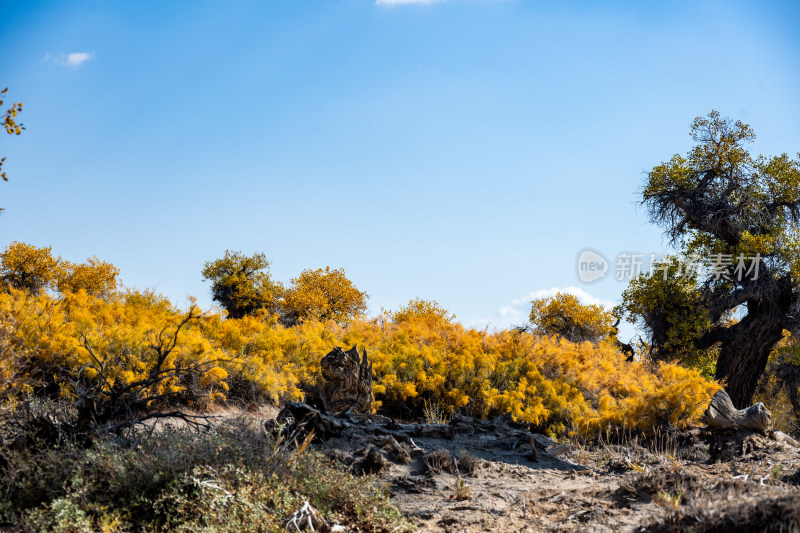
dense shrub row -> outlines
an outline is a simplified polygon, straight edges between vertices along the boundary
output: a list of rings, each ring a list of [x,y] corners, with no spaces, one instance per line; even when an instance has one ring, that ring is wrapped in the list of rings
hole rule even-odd
[[[112,389],[139,383],[151,374],[159,356],[158,345],[174,337],[175,346],[161,366],[175,371],[170,378],[158,381],[146,395],[156,408],[159,401],[181,402],[202,408],[224,401],[244,403],[301,399],[319,378],[319,359],[333,347],[357,345],[367,350],[374,363],[376,408],[407,416],[417,416],[425,405],[434,405],[448,413],[458,411],[483,418],[508,413],[516,419],[555,434],[572,430],[590,434],[607,425],[628,425],[645,430],[657,423],[685,424],[697,418],[718,386],[691,370],[668,364],[653,367],[637,362],[627,362],[611,340],[572,342],[559,337],[516,331],[491,332],[465,328],[434,303],[416,300],[397,312],[370,319],[354,319],[344,327],[333,321],[307,320],[288,328],[276,316],[264,313],[233,319],[192,309],[192,319],[161,296],[133,291],[119,292],[101,297],[83,291],[36,295],[10,288],[0,295],[0,313],[4,337],[0,349],[15,354],[15,362],[5,358],[0,373],[7,396],[34,390],[57,390],[65,398],[77,394],[77,389],[91,385]]]

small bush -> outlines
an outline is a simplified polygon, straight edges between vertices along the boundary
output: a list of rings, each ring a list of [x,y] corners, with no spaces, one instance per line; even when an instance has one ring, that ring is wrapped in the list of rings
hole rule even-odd
[[[440,405],[425,401],[423,409],[423,418],[425,423],[430,424],[447,424],[449,420],[448,418],[446,409]]]
[[[448,450],[442,448],[430,452],[425,455],[423,459],[425,465],[428,473],[432,475],[437,475],[446,472],[453,473],[453,460]]]
[[[337,523],[363,531],[408,530],[408,526],[386,496],[373,488],[369,477],[356,478],[340,470],[318,453],[309,450],[299,453],[292,443],[287,445],[269,435],[250,418],[224,422],[214,430],[200,432],[182,428],[167,427],[140,436],[136,446],[124,446],[110,438],[95,438],[91,447],[82,447],[70,442],[61,442],[56,446],[19,448],[7,446],[0,449],[2,475],[0,479],[0,521],[24,531],[213,531],[217,532],[282,531],[287,518],[307,500],[331,523]]]
[[[459,456],[457,464],[459,472],[463,474],[474,475],[480,467],[481,459],[475,455],[463,449],[459,451]]]
[[[450,497],[456,501],[462,501],[470,499],[472,495],[470,487],[462,477],[458,476],[457,480],[452,488],[453,492]]]

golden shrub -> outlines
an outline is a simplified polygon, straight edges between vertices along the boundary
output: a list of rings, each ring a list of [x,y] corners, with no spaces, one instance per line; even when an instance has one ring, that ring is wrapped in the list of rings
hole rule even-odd
[[[611,341],[573,342],[559,336],[535,335],[517,331],[488,332],[465,328],[436,303],[414,300],[397,312],[371,319],[354,318],[347,326],[310,317],[294,327],[285,327],[278,316],[265,310],[236,319],[205,313],[179,327],[187,315],[164,298],[148,292],[125,291],[99,297],[83,290],[55,295],[10,289],[0,294],[0,325],[6,333],[0,351],[26,355],[20,364],[0,367],[0,388],[8,395],[22,390],[23,385],[57,383],[68,396],[76,382],[92,383],[106,375],[109,387],[141,382],[155,366],[159,342],[175,342],[163,366],[174,373],[146,393],[151,399],[166,395],[202,406],[221,401],[274,401],[299,399],[320,380],[319,361],[334,346],[357,346],[367,349],[374,369],[375,407],[401,407],[421,414],[426,405],[435,405],[448,415],[458,411],[483,418],[506,414],[554,435],[576,430],[589,436],[609,426],[634,426],[644,431],[663,423],[683,425],[696,419],[719,386],[690,369],[664,364],[652,370],[638,362],[628,363]]]

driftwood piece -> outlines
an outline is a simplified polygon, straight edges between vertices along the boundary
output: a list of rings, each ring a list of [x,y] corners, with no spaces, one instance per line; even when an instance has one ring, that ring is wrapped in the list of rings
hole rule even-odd
[[[531,449],[530,460],[534,462],[538,462],[538,458],[537,445],[536,441],[533,436],[529,436],[529,444]]]
[[[393,463],[406,464],[413,458],[422,456],[426,451],[414,442],[414,438],[452,440],[459,436],[482,434],[491,435],[493,443],[508,442],[512,449],[529,446],[531,451],[525,456],[533,460],[541,460],[542,455],[556,457],[573,449],[568,445],[557,446],[555,441],[543,435],[511,427],[501,418],[489,421],[473,419],[462,415],[457,416],[447,424],[402,424],[383,416],[373,414],[346,412],[340,415],[325,413],[302,402],[288,402],[276,420],[265,422],[268,432],[273,433],[282,425],[290,440],[300,441],[313,429],[316,442],[337,438],[362,443],[366,446],[371,445]]]
[[[364,458],[357,467],[357,471],[363,474],[378,474],[385,470],[389,467],[389,463],[380,451],[373,444],[369,444],[364,451]]]
[[[328,533],[333,530],[322,515],[306,500],[301,508],[296,511],[288,520],[285,527],[285,530],[301,532],[307,530],[316,533]]]
[[[351,350],[345,351],[339,347],[335,348],[321,359],[321,373],[324,380],[320,393],[323,405],[328,412],[337,414],[349,411],[359,413],[370,413],[372,409],[373,398],[373,389],[372,382],[373,374],[372,365],[368,360],[366,350],[363,350],[363,354],[360,358],[357,349],[355,345]]]
[[[737,410],[734,406],[730,397],[723,389],[715,394],[703,416],[703,420],[710,428],[732,428],[736,429],[743,428],[764,431],[771,429],[772,423],[772,416],[763,403],[759,402],[745,409]]]
[[[780,431],[776,430],[773,434],[774,439],[780,443],[784,443],[796,448],[800,448],[800,442]]]
[[[387,449],[394,462],[400,464],[408,464],[411,460],[412,454],[421,454],[422,450],[412,443],[414,442],[401,444],[397,440],[394,436],[388,435],[377,441],[378,445],[383,449]]]

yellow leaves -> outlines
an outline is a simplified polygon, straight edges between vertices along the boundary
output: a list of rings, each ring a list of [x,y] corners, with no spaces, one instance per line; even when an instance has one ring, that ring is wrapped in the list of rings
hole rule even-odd
[[[100,297],[108,297],[117,290],[117,277],[120,271],[111,264],[93,257],[88,259],[87,263],[75,264],[63,261],[56,278],[56,287],[59,292],[76,292],[83,290],[92,295]]]
[[[373,363],[376,404],[392,409],[402,405],[420,413],[425,404],[439,405],[448,414],[460,409],[477,416],[497,416],[505,413],[553,434],[575,427],[590,434],[602,427],[636,421],[642,428],[666,420],[680,425],[697,416],[717,387],[692,371],[668,364],[649,372],[641,363],[628,363],[610,342],[572,342],[558,336],[536,335],[511,331],[488,332],[466,329],[435,303],[415,300],[395,314],[386,313],[379,320],[353,319],[346,327],[311,317],[294,327],[287,327],[265,312],[232,320],[210,314],[183,326],[163,367],[170,371],[197,365],[192,375],[162,380],[147,396],[181,393],[183,399],[206,407],[229,397],[251,401],[299,400],[319,379],[319,359],[335,346],[365,346]],[[101,369],[110,382],[104,386],[122,386],[144,380],[155,364],[154,345],[169,339],[185,315],[174,308],[168,300],[152,293],[131,291],[101,298],[82,290],[64,293],[59,299],[46,294],[36,295],[11,288],[0,294],[0,356],[12,345],[40,382],[56,381],[68,395],[75,380],[97,383]],[[563,298],[544,303],[543,310],[555,302],[556,312],[576,318],[576,324],[594,323],[606,328],[608,318],[599,310]],[[21,383],[18,368],[0,360],[0,387]],[[316,273],[324,277],[335,272],[328,269]],[[310,298],[317,289],[308,282]]]
[[[216,386],[220,387],[225,391],[229,390],[229,386],[225,381],[228,377],[228,372],[220,367],[216,366],[207,370],[201,377],[201,385],[204,387]]]
[[[796,201],[800,187],[800,161],[790,159],[786,153],[768,159],[764,158],[759,159],[756,166],[758,174],[765,182],[771,199],[777,202],[789,202]]]
[[[749,159],[749,155],[743,146],[755,139],[755,133],[748,125],[722,117],[718,111],[712,110],[707,117],[696,117],[691,126],[691,136],[693,140],[699,143],[690,153],[690,160],[695,168],[710,168],[722,171],[745,164]]]
[[[413,383],[405,383],[405,384],[401,393],[401,398],[404,400],[416,397],[418,394],[416,389],[416,385]]]
[[[11,104],[13,105],[5,111],[2,118],[3,126],[7,134],[14,135],[20,135],[25,128],[15,120],[19,112],[22,112],[22,103]],[[0,178],[4,181],[8,181],[6,173],[2,171],[2,168],[6,158],[0,158]],[[0,91],[0,96],[7,94],[7,88]],[[0,106],[3,106],[3,100],[0,98]]]
[[[83,290],[94,296],[107,297],[116,292],[118,269],[109,263],[101,261],[95,257],[88,259],[87,263],[75,264],[52,255],[51,247],[38,248],[24,243],[12,242],[0,256],[0,284],[29,292],[35,296],[45,289],[53,289],[63,293],[77,292]]]
[[[22,124],[18,124],[16,120],[18,114],[22,112],[22,102],[18,102],[5,111],[2,119],[3,123],[3,127],[9,135],[20,135],[25,128]],[[6,174],[3,170],[3,165],[6,161],[5,156],[0,159],[0,178],[4,181],[8,181]],[[0,91],[0,96],[4,95],[8,92],[7,88]],[[3,106],[3,100],[0,98],[0,106]],[[3,207],[0,207],[0,211],[2,211]]]
[[[48,287],[60,274],[60,259],[52,256],[51,247],[38,248],[24,243],[12,242],[0,256],[0,279],[4,285],[17,289],[27,291],[35,295]]]
[[[14,120],[23,108],[23,104],[20,102],[16,103],[12,103],[11,107],[6,110],[3,115],[3,122],[6,133],[19,135],[24,128],[21,123],[19,124]],[[7,88],[0,92],[3,95],[7,94]],[[3,100],[0,100],[0,106],[3,106]]]
[[[343,269],[330,269],[305,270],[297,277],[291,280],[292,286],[287,289],[279,282],[273,281],[268,273],[269,262],[263,252],[250,256],[228,250],[223,258],[205,263],[202,273],[204,279],[212,282],[213,300],[219,302],[227,311],[229,317],[239,319],[263,313],[263,317],[269,316],[272,323],[281,322],[285,325],[294,325],[310,320],[326,321],[331,320],[343,325],[366,311],[367,294],[358,290],[346,276]]]
[[[640,364],[636,364],[611,379],[626,383],[634,380],[638,383],[636,387],[627,387],[611,386],[601,393],[597,405],[597,415],[592,413],[577,419],[579,429],[583,434],[592,435],[608,426],[620,426],[635,427],[648,433],[654,427],[668,422],[679,427],[684,427],[688,424],[697,421],[709,403],[712,396],[720,388],[718,384],[706,380],[697,371],[671,364],[660,364],[655,373],[644,370]],[[619,390],[629,389],[632,394],[620,394]],[[613,389],[619,391],[615,395]]]
[[[440,306],[437,302],[433,301],[416,298],[400,309],[392,314],[391,317],[395,323],[408,323],[413,322],[425,324],[427,328],[434,329],[450,326],[455,319],[455,315]]]
[[[694,177],[694,173],[688,164],[687,160],[681,156],[676,154],[667,162],[662,163],[654,167],[648,174],[648,181],[643,191],[643,197],[646,199],[669,193],[672,191],[688,188],[692,185]]]
[[[612,334],[614,319],[611,313],[599,305],[592,304],[588,305],[581,304],[575,295],[560,292],[551,297],[536,299],[532,301],[532,309],[530,315],[530,320],[540,333],[547,335],[559,335],[575,342],[588,341],[597,341]]]
[[[296,278],[292,279],[292,287],[285,292],[283,307],[285,316],[289,317],[289,322],[309,320],[318,320],[323,321],[332,320],[342,325],[346,324],[352,319],[363,314],[366,310],[367,294],[358,290],[346,276],[343,269],[331,269],[325,266],[325,269],[305,270]]]
[[[137,380],[137,376],[133,371],[129,370],[123,370],[119,372],[118,371],[116,381],[120,382],[123,385],[129,385]]]
[[[225,257],[212,261],[206,262],[202,271],[203,280],[211,281],[213,299],[225,308],[231,318],[241,318],[255,313],[262,309],[271,312],[276,311],[283,292],[283,286],[271,279],[268,270],[270,264],[264,253],[257,253],[252,256],[246,256],[242,253],[226,250]]]
[[[72,391],[72,383],[77,379],[96,383],[101,370],[107,380],[102,385],[106,391],[115,385],[126,386],[146,379],[156,363],[157,352],[152,348],[171,335],[184,315],[157,299],[140,294],[129,294],[127,298],[99,299],[82,291],[66,294],[61,300],[45,294],[35,296],[12,289],[0,294],[0,316],[20,324],[15,331],[15,342],[26,356],[31,376],[42,384],[54,382],[67,392]],[[162,368],[168,372],[179,366],[186,368],[216,359],[228,359],[227,355],[206,339],[196,325],[192,324],[180,333],[176,347],[163,362]],[[208,382],[204,384],[200,375],[193,386],[192,396],[197,398],[226,388],[227,371],[219,365],[208,365]],[[180,393],[185,388],[176,377],[167,376],[148,391],[148,396]]]

